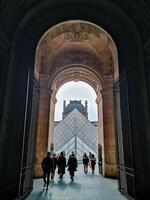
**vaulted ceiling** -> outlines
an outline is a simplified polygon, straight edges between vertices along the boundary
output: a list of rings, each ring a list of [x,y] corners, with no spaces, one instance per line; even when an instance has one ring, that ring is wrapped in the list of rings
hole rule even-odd
[[[103,81],[103,77],[114,75],[114,67],[118,60],[116,47],[112,39],[104,30],[97,26],[91,23],[85,21],[77,20],[71,20],[57,25],[48,30],[43,36],[39,42],[36,53],[36,58],[35,62],[36,70],[43,76],[44,74],[50,75],[50,80],[55,78],[55,82],[52,87],[56,90],[64,83],[73,80],[81,80],[86,82],[90,84],[96,91],[100,91],[100,88]],[[99,78],[95,76],[98,74]],[[61,75],[57,74],[61,73]]]

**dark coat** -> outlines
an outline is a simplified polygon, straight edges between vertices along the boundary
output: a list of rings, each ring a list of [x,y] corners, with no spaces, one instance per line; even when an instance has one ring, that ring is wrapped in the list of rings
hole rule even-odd
[[[67,159],[63,156],[60,156],[58,159],[57,163],[58,167],[58,174],[65,174],[66,160]]]
[[[68,161],[68,165],[67,163],[68,167],[68,171],[76,171],[77,169],[77,159],[74,157],[70,157]]]
[[[46,172],[50,172],[52,169],[52,159],[51,158],[47,156],[47,157],[44,158],[42,162],[42,170]]]
[[[96,164],[96,159],[97,158],[93,157],[90,159],[91,163],[91,168],[94,169]]]
[[[83,156],[83,163],[84,165],[88,165],[89,161],[89,160],[88,156]]]
[[[57,166],[58,162],[56,157],[52,158],[52,169],[54,172]]]

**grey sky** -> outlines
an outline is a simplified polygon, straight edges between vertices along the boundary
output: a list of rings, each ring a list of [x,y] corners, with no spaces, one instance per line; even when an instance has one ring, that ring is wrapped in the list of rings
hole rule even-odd
[[[56,121],[60,121],[62,118],[63,105],[63,101],[66,100],[66,106],[70,101],[71,100],[81,100],[83,105],[85,105],[85,100],[89,101],[88,102],[88,119],[91,121],[96,121],[97,119],[97,105],[95,101],[96,99],[96,94],[92,87],[84,82],[81,81],[77,82],[72,81],[63,85],[58,91],[56,95],[57,101],[55,111],[55,119]]]

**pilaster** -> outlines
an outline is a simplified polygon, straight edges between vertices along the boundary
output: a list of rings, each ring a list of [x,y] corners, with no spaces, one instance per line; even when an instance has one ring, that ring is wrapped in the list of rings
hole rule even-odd
[[[48,146],[51,152],[52,150],[53,152],[54,146],[53,140],[54,134],[54,123],[55,119],[54,121],[55,113],[55,105],[57,101],[56,98],[56,94],[57,93],[53,92],[51,94],[50,104],[49,119],[49,133]]]
[[[51,92],[48,86],[48,82],[49,78],[48,75],[40,75],[40,91],[39,108],[39,112],[38,123],[37,134],[36,151],[36,160],[35,171],[35,175],[36,177],[40,177],[42,174],[41,164],[43,157],[45,157],[46,154],[48,150],[48,135],[49,119],[49,115],[50,97],[50,92]]]
[[[103,151],[102,155],[103,159],[103,175],[106,177],[116,177],[117,173],[116,153],[116,145],[115,134],[114,117],[114,113],[113,96],[113,92],[112,88],[109,88],[102,91],[103,101],[103,119],[104,129],[103,142],[102,147],[103,145]]]

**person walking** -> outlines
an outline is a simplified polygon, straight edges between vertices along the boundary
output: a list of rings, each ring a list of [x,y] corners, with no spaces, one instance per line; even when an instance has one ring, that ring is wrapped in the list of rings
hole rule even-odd
[[[58,163],[57,158],[55,152],[52,157],[52,167],[51,180],[53,180],[55,175],[55,171]]]
[[[44,188],[45,186],[48,191],[49,182],[50,174],[52,170],[52,160],[50,156],[52,154],[49,152],[47,152],[47,156],[42,160],[42,164],[41,164],[43,172],[43,176],[44,186]]]
[[[91,165],[92,173],[93,175],[95,171],[96,159],[94,155],[95,154],[92,154],[90,159]]]
[[[86,153],[85,152],[83,156],[83,160],[84,170],[85,174],[87,174],[88,170],[89,159]]]
[[[66,160],[65,156],[64,156],[63,152],[61,152],[57,162],[58,168],[58,173],[60,176],[59,175],[60,180],[63,180],[63,175],[65,174]]]
[[[89,152],[89,166],[91,169],[91,160],[92,154],[93,153]]]
[[[72,151],[72,154],[70,156],[67,164],[69,173],[70,173],[70,177],[73,182],[74,178],[74,172],[77,171],[77,160],[75,155]]]

